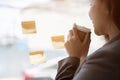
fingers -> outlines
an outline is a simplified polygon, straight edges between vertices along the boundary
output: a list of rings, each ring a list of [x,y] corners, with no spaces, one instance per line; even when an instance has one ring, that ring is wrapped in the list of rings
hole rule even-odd
[[[69,39],[74,38],[79,39],[77,27],[75,25],[72,30],[69,30],[68,40],[71,40]]]
[[[74,37],[78,38],[78,34],[77,27],[75,25],[73,28],[73,33]]]
[[[86,35],[84,40],[83,43],[84,44],[88,43],[89,44],[91,40],[90,39],[91,32],[88,32]]]
[[[71,30],[69,30],[69,34],[68,35],[67,40],[71,40],[70,39],[73,35],[73,31]]]
[[[74,36],[73,35],[73,31],[71,29],[69,32],[70,37]]]

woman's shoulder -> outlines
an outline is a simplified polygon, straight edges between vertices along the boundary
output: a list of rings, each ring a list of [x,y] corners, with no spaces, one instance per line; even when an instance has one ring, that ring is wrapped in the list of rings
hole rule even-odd
[[[110,55],[113,59],[115,57],[119,57],[120,59],[120,37],[117,37],[113,39],[107,43],[102,47],[95,51],[95,52],[88,56],[88,58],[91,58],[94,57],[92,58],[97,57],[105,57],[110,58]]]
[[[119,44],[116,44],[117,43],[118,43],[117,41],[116,43],[115,41],[115,45],[113,42],[112,44],[108,44],[95,51],[94,53],[90,55],[86,58],[86,62],[87,64],[91,64],[102,65],[112,67],[116,67],[120,66],[120,44],[120,40],[119,43]]]
[[[114,44],[110,45],[107,45],[100,48],[94,52],[90,55],[89,54],[88,58],[113,58],[111,59],[119,57],[120,59],[120,42],[119,44],[113,45]]]

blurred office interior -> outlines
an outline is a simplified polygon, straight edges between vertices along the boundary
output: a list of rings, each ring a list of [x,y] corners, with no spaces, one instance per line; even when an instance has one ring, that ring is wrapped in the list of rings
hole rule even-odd
[[[51,37],[53,36],[64,35],[65,37],[65,41],[66,41],[69,30],[72,29],[74,23],[84,26],[91,29],[92,33],[91,37],[92,41],[90,47],[89,53],[88,55],[95,51],[97,49],[104,44],[104,41],[102,37],[98,37],[94,34],[93,30],[93,26],[90,20],[89,15],[89,10],[90,6],[89,4],[89,0],[0,0],[0,51],[0,80],[24,80],[27,74],[29,76],[27,77],[38,78],[49,78],[54,80],[55,74],[56,76],[57,66],[57,62],[65,57],[67,57],[67,53],[65,49],[66,48],[58,49],[54,48],[51,41]],[[39,51],[41,50],[45,52],[44,53],[46,57],[46,63],[32,64],[31,65],[29,56],[30,52]],[[24,21],[29,21],[33,19],[36,23],[36,28],[37,32],[33,34],[23,34],[22,31],[22,27],[21,22]]]

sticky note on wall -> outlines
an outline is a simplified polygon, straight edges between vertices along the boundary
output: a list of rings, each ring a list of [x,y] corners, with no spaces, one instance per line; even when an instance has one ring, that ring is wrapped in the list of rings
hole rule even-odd
[[[34,51],[36,52],[31,52],[30,55],[30,60],[31,64],[36,64],[45,63],[46,62],[46,58],[44,52],[45,51]]]
[[[64,42],[64,36],[62,35],[60,36],[53,36],[51,37],[52,41],[52,43],[53,47],[58,49],[63,48],[64,48],[64,44],[65,40]]]
[[[31,34],[36,33],[36,26],[35,21],[23,21],[21,22],[22,26],[22,30],[23,34]]]

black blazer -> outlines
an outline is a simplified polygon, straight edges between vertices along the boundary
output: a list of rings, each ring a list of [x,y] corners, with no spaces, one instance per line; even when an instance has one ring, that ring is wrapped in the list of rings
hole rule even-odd
[[[73,57],[69,57],[64,59],[60,61],[59,60],[58,70],[55,80],[120,80],[120,35],[118,35],[118,36],[111,40],[102,47],[96,51],[92,54],[87,57],[80,63],[80,60],[77,58]],[[96,44],[97,46],[97,43]]]

